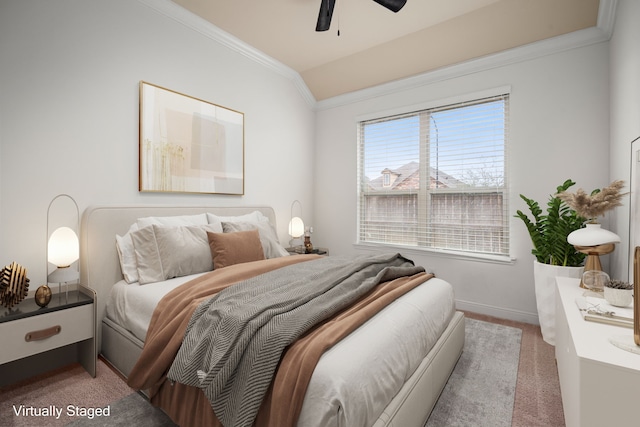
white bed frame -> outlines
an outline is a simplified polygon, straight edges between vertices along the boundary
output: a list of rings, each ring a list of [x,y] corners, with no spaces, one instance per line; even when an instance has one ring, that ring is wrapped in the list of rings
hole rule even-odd
[[[238,207],[129,205],[125,206],[95,206],[87,208],[82,217],[81,232],[81,283],[95,290],[98,320],[97,337],[98,352],[126,378],[141,353],[143,343],[129,332],[105,318],[106,304],[112,285],[123,279],[115,244],[115,234],[124,235],[138,218],[153,216],[191,215],[209,212],[220,216],[232,216],[241,215],[258,210],[268,217],[275,227],[276,222],[275,213],[271,207],[259,206]],[[456,312],[443,334],[398,394],[390,403],[374,425],[376,427],[422,427],[426,421],[460,356],[464,345],[464,318],[461,312]]]

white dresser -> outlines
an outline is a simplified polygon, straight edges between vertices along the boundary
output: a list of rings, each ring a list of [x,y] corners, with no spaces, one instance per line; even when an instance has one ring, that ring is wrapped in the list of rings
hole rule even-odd
[[[575,300],[583,295],[584,289],[579,288],[579,279],[562,278],[557,277],[556,311],[556,355],[566,426],[570,427],[609,426],[640,426],[640,354],[636,354],[620,349],[609,342],[609,337],[627,335],[632,342],[633,338],[633,329],[593,322],[584,320],[578,309]]]

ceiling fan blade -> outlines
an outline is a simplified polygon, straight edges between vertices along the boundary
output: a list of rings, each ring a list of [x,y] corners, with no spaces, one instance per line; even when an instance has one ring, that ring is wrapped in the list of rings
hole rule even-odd
[[[335,0],[321,0],[321,4],[316,28],[316,31],[326,31],[330,28],[331,20],[335,4]]]
[[[396,13],[406,4],[406,0],[374,0],[374,1],[388,9]]]

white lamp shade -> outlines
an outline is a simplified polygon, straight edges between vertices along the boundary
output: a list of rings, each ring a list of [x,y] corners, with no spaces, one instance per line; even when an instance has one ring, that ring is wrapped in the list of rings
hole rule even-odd
[[[60,227],[53,232],[50,237],[48,243],[48,261],[53,264],[59,267],[66,267],[70,265],[79,258],[79,241],[77,236],[73,230],[68,227]]]
[[[608,230],[602,229],[600,224],[586,224],[586,227],[571,232],[567,237],[567,242],[575,246],[581,246],[588,247],[620,242],[620,237],[616,234]]]
[[[290,222],[289,225],[289,235],[293,237],[293,238],[297,238],[301,237],[304,233],[304,224],[301,218],[297,217],[293,217]]]

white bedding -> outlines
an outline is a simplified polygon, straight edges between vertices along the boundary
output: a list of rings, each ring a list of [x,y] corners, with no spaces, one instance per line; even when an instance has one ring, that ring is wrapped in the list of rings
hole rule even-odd
[[[147,331],[154,309],[162,298],[169,292],[180,285],[206,273],[200,273],[192,275],[174,278],[163,281],[150,284],[142,285],[136,282],[130,284],[123,280],[120,281],[113,286],[109,299],[106,306],[106,313],[107,317],[130,332],[141,341],[145,340]]]
[[[352,427],[372,425],[432,347],[446,327],[454,313],[454,297],[452,287],[441,279],[433,278],[395,301],[323,355],[319,361],[308,387],[298,424],[302,426],[348,426]],[[162,297],[172,289],[200,275],[199,274],[146,285],[130,284],[122,281],[113,286],[107,306],[107,316],[143,341],[155,306]]]

